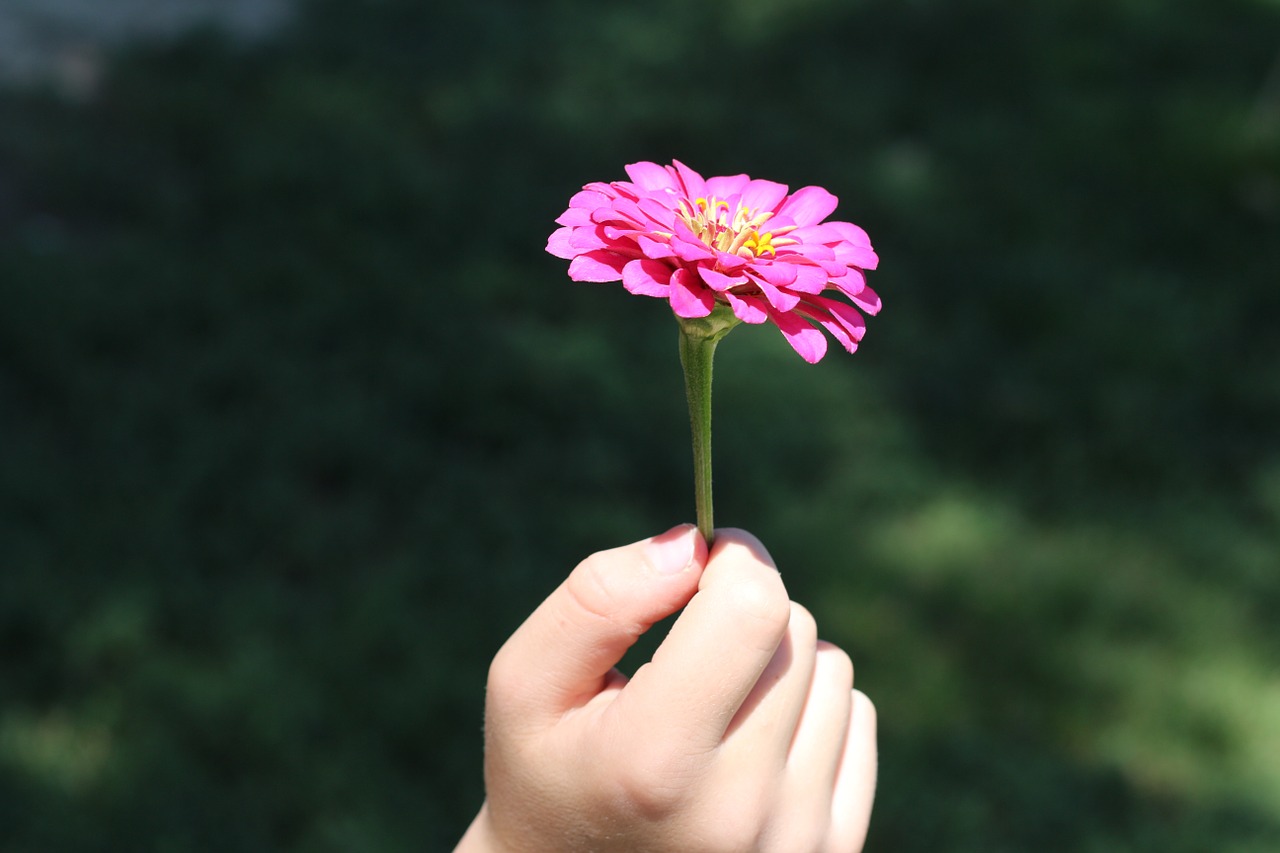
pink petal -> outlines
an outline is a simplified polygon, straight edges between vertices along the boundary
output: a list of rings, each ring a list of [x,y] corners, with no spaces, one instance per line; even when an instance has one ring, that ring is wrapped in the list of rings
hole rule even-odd
[[[787,238],[796,240],[801,243],[826,245],[840,242],[843,238],[838,230],[829,227],[832,223],[822,223],[800,227],[785,235]]]
[[[569,238],[569,245],[575,250],[575,254],[581,254],[589,251],[610,247],[610,242],[604,238],[604,229],[593,226],[575,228]]]
[[[790,228],[794,229],[798,227],[797,223],[788,216],[776,213],[775,215],[769,218],[764,225],[762,230],[776,232],[784,228]]]
[[[751,271],[775,286],[788,286],[797,279],[796,265],[790,263],[762,261],[758,261],[751,266]]]
[[[603,250],[599,250],[586,253],[573,258],[568,271],[570,279],[577,281],[598,282],[616,281],[622,278],[622,270],[629,259],[614,252]]]
[[[782,291],[767,281],[753,274],[749,270],[748,274],[760,289],[768,303],[775,309],[784,312],[794,309],[800,301],[800,296]]]
[[[665,197],[661,199],[650,196],[640,199],[637,205],[650,221],[664,230],[670,230],[673,226],[677,216]]]
[[[871,243],[869,237],[864,229],[852,223],[841,221],[833,221],[825,224],[830,228],[835,230],[843,240],[857,247],[871,248]]]
[[[825,355],[827,347],[826,337],[820,331],[795,314],[787,312],[770,311],[770,318],[780,330],[788,342],[797,353],[809,363],[816,363]]]
[[[701,245],[701,241],[683,221],[678,220],[673,224],[672,233],[679,239]]]
[[[631,227],[642,227],[648,220],[647,216],[634,200],[620,198],[613,201],[610,206],[598,208],[591,213],[592,221],[600,224],[609,223],[619,223]]]
[[[726,201],[729,197],[739,194],[750,181],[749,176],[742,174],[732,176],[712,177],[706,181],[706,194]]]
[[[690,201],[707,195],[705,179],[698,173],[677,160],[673,160],[673,164],[677,171],[679,180],[683,187],[685,197]]]
[[[806,300],[805,308],[814,307],[821,313],[829,314],[836,323],[855,341],[860,341],[865,333],[865,320],[859,312],[854,307],[839,301],[819,296]]]
[[[868,286],[864,286],[861,292],[856,295],[850,295],[850,299],[867,313],[874,316],[881,310],[882,304],[879,296]]]
[[[836,197],[821,187],[808,186],[802,188],[788,198],[779,210],[779,214],[788,215],[798,224],[802,226],[816,224],[826,217],[836,208],[838,201]]]
[[[834,259],[835,255],[834,249],[825,245],[813,243],[800,243],[791,245],[784,245],[778,249],[779,254],[798,254],[814,260],[827,259]],[[792,239],[790,234],[786,234],[785,239]]]
[[[669,189],[675,189],[675,183],[671,176],[665,168],[655,163],[644,161],[625,166],[626,173],[637,186],[646,190]]]
[[[760,298],[748,295],[738,295],[731,292],[724,293],[736,317],[749,324],[762,324],[769,318],[766,303]]]
[[[835,246],[836,257],[840,262],[867,270],[874,270],[878,265],[878,256],[871,248],[856,246],[846,243],[842,243]]]
[[[809,310],[813,306],[805,305],[803,310],[797,310],[801,315],[817,323],[830,334],[850,353],[855,352],[858,345],[857,340],[836,320],[822,312],[817,310]]]
[[[719,269],[729,272],[736,272],[749,263],[747,259],[740,256],[717,250],[715,253],[716,257],[716,264]]]
[[[711,313],[715,303],[714,293],[699,281],[697,277],[686,269],[681,268],[675,271],[670,280],[669,300],[674,313],[680,317],[693,318],[706,316]]]
[[[577,253],[570,245],[570,238],[574,228],[566,226],[556,230],[550,235],[546,247],[546,251],[554,256],[564,259],[573,259]]]
[[[573,196],[568,204],[571,209],[583,209],[592,210],[610,205],[611,197],[597,190],[584,189]]]
[[[726,203],[724,209],[730,220],[735,216],[740,207],[741,201],[741,194],[736,192],[727,196],[717,196],[717,198]]]
[[[629,182],[620,181],[609,184],[611,199],[620,200],[636,201],[645,191]]]
[[[657,259],[674,257],[675,253],[668,242],[657,240],[645,235],[641,235],[635,238],[640,249],[646,257]]]
[[[740,204],[751,210],[753,215],[766,211],[772,211],[786,196],[788,189],[786,185],[770,181],[757,179],[751,181],[742,189]]]
[[[612,245],[620,242],[633,242],[640,236],[648,236],[648,232],[631,228],[621,228],[614,225],[605,225],[600,228],[599,232],[608,243]]]
[[[730,276],[705,267],[697,267],[697,273],[708,286],[717,291],[725,291],[732,287],[747,283],[748,279],[746,275]]]
[[[836,301],[823,299],[824,306],[828,308],[833,316],[849,333],[855,341],[860,341],[865,333],[865,319],[852,307]]]
[[[592,223],[591,216],[591,211],[583,208],[570,208],[554,221],[560,225],[573,226],[587,225]]]
[[[866,280],[865,275],[861,270],[846,268],[841,276],[833,276],[830,283],[837,290],[852,298],[862,293],[866,287]]]
[[[822,292],[827,286],[831,276],[820,266],[804,264],[793,264],[797,274],[796,280],[788,285],[788,289],[794,292],[810,294],[816,294]]]
[[[807,245],[805,246],[788,246],[779,252],[779,260],[787,260],[789,255],[797,255],[805,258],[822,268],[831,278],[845,275],[849,269],[849,265],[837,259],[834,250],[826,246]],[[800,251],[787,251],[796,248]]]
[[[670,292],[669,281],[673,272],[672,268],[658,261],[647,259],[635,259],[626,264],[622,271],[623,287],[632,294],[660,297],[668,297]]]
[[[837,323],[833,321],[820,318],[815,318],[818,323],[841,344],[844,349],[850,354],[855,353],[858,348],[858,341],[854,339]]]
[[[690,263],[702,260],[710,260],[716,257],[707,246],[699,241],[692,241],[675,237],[669,242],[676,256],[682,260]]]

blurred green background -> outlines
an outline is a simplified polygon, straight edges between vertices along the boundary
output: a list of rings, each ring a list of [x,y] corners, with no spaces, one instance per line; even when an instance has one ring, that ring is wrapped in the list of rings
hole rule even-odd
[[[0,110],[0,851],[413,851],[450,849],[480,803],[483,681],[489,657],[529,610],[587,553],[654,534],[693,515],[687,425],[670,311],[612,285],[574,284],[542,246],[573,191],[642,158],[831,188],[883,257],[872,282],[886,303],[859,351],[807,367],[772,329],[740,329],[719,350],[716,393],[717,521],[759,534],[827,637],[849,649],[881,716],[882,781],[869,851],[1280,851],[1280,5],[1273,0],[972,0],[726,0],[719,2],[317,0],[268,38],[245,42],[211,30],[112,50],[98,78],[7,86]]]

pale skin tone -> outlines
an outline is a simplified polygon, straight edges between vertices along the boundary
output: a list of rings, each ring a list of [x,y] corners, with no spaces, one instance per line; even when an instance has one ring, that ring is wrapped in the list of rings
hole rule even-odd
[[[486,712],[486,801],[454,853],[855,853],[864,847],[876,780],[875,711],[869,700],[853,688],[853,670],[847,653],[818,639],[813,616],[790,599],[767,551],[750,533],[719,530],[710,553],[693,526],[681,526],[651,539],[594,555],[581,563],[499,650],[490,668]],[[627,649],[655,622],[684,609],[652,659],[627,680],[615,667]]]

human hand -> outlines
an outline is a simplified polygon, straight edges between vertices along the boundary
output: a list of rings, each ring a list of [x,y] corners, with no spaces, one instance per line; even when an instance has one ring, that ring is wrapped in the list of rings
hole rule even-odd
[[[581,563],[499,650],[490,668],[486,712],[486,803],[454,853],[712,853],[729,851],[853,853],[862,849],[869,820],[876,774],[875,711],[867,697],[852,689],[853,667],[844,651],[817,640],[814,618],[789,598],[767,551],[745,531],[720,530],[710,555],[695,528],[685,525],[648,540],[594,555]],[[614,668],[627,649],[655,622],[685,607],[654,656],[628,680]]]

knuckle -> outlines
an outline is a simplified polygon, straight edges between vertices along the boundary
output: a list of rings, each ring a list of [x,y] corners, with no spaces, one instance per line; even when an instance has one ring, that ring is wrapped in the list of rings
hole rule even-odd
[[[778,576],[759,572],[739,578],[726,588],[727,603],[737,616],[779,637],[786,629],[792,613],[790,600]]]
[[[830,797],[816,789],[792,784],[784,788],[773,801],[758,845],[754,849],[771,853],[825,853],[831,849],[832,803]]]
[[[619,796],[626,805],[627,810],[638,814],[648,821],[660,821],[686,808],[699,780],[699,770],[690,756],[673,749],[655,749],[651,746],[615,763],[615,767],[619,768],[615,781]]]
[[[811,648],[817,643],[817,622],[809,610],[803,606],[793,601],[791,607],[789,629],[795,639],[804,643]]]
[[[851,657],[843,649],[828,642],[820,641],[818,645],[818,656],[823,673],[823,677],[832,681],[847,691],[852,690],[854,679],[854,667]]]
[[[607,571],[606,560],[601,554],[595,554],[582,561],[569,576],[565,582],[565,591],[574,604],[591,617],[610,619],[617,613],[625,598],[611,581],[611,573]]]
[[[703,826],[714,827],[714,838],[710,838],[704,848],[711,853],[741,853],[761,850],[765,835],[765,823],[771,811],[772,800],[763,789],[745,790],[743,785],[727,786],[728,794],[719,796],[707,806],[703,816]]]

